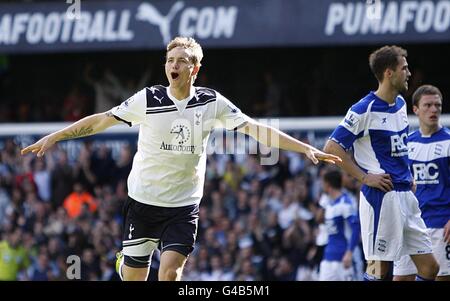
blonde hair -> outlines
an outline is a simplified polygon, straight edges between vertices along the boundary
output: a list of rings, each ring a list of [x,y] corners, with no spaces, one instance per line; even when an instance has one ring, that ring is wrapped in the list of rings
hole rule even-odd
[[[189,50],[190,54],[189,58],[193,64],[197,66],[201,66],[201,61],[203,57],[203,52],[201,47],[199,43],[196,42],[194,38],[188,37],[177,37],[172,40],[172,42],[171,40],[167,46],[167,53],[173,49],[177,47],[181,47],[185,49]]]

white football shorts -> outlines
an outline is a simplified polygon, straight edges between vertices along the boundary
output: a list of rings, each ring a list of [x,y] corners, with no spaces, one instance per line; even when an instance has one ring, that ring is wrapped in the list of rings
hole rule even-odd
[[[410,189],[409,185],[402,185],[394,184],[394,190],[385,193],[378,189],[363,185],[360,194],[360,202],[359,206],[360,210],[361,230],[364,254],[366,260],[389,261],[399,260],[404,255],[411,255],[432,253],[431,242],[430,238],[427,232],[426,226],[422,218],[417,199]]]
[[[332,261],[324,260],[320,262],[319,281],[350,281],[354,280],[354,272],[352,267],[348,268],[349,269],[344,268],[342,261]]]
[[[450,276],[450,244],[444,242],[444,228],[428,228],[427,231],[431,238],[433,254],[437,261],[440,267],[439,272],[437,276]],[[394,262],[394,269],[393,273],[398,276],[411,275],[417,274],[417,270],[413,262],[409,256],[402,256],[400,260]]]

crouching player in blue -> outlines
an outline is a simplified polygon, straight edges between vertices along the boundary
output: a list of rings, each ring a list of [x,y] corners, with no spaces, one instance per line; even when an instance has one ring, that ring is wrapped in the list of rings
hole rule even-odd
[[[430,85],[423,85],[416,90],[412,97],[413,110],[419,119],[420,129],[410,134],[408,143],[410,168],[417,186],[415,193],[422,213],[421,215],[425,223],[432,242],[433,253],[439,264],[440,268],[436,280],[450,281],[450,130],[440,125],[440,118],[443,97],[438,88]],[[394,262],[394,280],[401,281],[414,281],[417,270],[409,256],[404,256],[399,260]]]
[[[326,204],[321,204],[325,209],[325,222],[328,235],[328,243],[325,248],[323,258],[320,265],[319,281],[347,281],[355,279],[353,264],[353,253],[360,239],[360,233],[359,220],[357,214],[357,207],[351,197],[342,191],[342,173],[338,170],[332,170],[325,173],[323,177],[323,190],[328,196]]]

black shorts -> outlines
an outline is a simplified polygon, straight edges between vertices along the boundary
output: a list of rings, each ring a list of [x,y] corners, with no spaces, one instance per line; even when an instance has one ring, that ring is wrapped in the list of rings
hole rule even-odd
[[[149,267],[151,256],[158,246],[162,252],[172,250],[187,256],[193,251],[197,233],[199,213],[199,204],[180,207],[162,207],[144,204],[129,197],[124,206],[124,213],[125,219],[123,233],[122,250],[125,257],[125,262],[128,266],[135,267]]]

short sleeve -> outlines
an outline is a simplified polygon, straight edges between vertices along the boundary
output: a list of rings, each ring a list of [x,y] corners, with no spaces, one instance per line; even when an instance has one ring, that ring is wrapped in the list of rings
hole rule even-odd
[[[232,102],[225,97],[219,93],[217,93],[217,116],[216,114],[217,121],[215,125],[216,128],[224,128],[228,130],[234,130],[246,124],[250,119],[248,116],[241,112],[241,110],[235,106]]]
[[[146,112],[146,89],[143,89],[132,96],[120,104],[120,105],[113,108],[110,111],[116,118],[126,123],[130,126],[136,125],[141,123],[145,120]]]
[[[322,193],[319,200],[319,204],[322,208],[326,208],[330,202],[331,201],[329,196],[327,194],[323,193]]]
[[[331,135],[329,139],[337,143],[347,150],[353,145],[354,141],[364,135],[365,125],[365,121],[366,113],[359,114],[351,108],[347,113],[345,117]]]
[[[450,157],[450,143],[447,142],[447,156]],[[450,131],[447,131],[447,132],[449,135],[447,138],[449,139],[446,141],[450,140],[450,135]]]
[[[353,206],[351,204],[347,203],[343,203],[341,207],[341,212],[342,216],[346,219],[356,215],[356,213]]]

